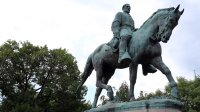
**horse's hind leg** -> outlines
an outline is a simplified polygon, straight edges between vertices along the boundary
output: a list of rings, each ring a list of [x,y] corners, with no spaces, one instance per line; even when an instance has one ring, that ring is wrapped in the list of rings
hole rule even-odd
[[[96,89],[95,96],[92,106],[92,108],[95,108],[98,100],[99,95],[101,94],[102,88],[98,87]]]
[[[102,91],[102,88],[101,87],[97,87],[96,90],[95,96],[92,106],[92,108],[95,108],[99,97]],[[106,84],[108,83],[109,79],[107,79],[103,77],[102,80],[103,83]]]
[[[97,80],[96,83],[97,90],[95,95],[95,99],[93,103],[93,107],[97,107],[96,106],[97,101],[102,89],[106,89],[107,90],[107,94],[109,98],[109,100],[113,101],[112,100],[114,99],[112,87],[109,85],[107,85],[108,82],[111,77],[114,73],[115,70],[110,69],[107,71],[105,70],[103,71],[100,66],[97,71],[96,69]],[[97,88],[102,88],[100,89]]]
[[[102,72],[97,72],[97,78],[96,87],[100,87],[107,90],[108,96],[110,99],[111,100],[113,100],[114,99],[113,94],[112,87],[109,85],[102,83],[102,74],[103,76]]]
[[[168,67],[163,63],[165,62],[163,62],[161,57],[157,57],[153,59],[152,62],[153,66],[154,66],[158,69],[164,74],[165,74],[165,75],[167,78],[169,82],[172,89],[171,94],[173,96],[176,98],[178,97],[178,94],[177,85],[173,77],[172,76],[171,72]]]

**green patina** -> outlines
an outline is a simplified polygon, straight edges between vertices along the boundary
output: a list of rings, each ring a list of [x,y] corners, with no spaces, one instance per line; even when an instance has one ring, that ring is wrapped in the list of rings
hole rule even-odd
[[[134,87],[136,82],[138,65],[141,64],[142,66],[144,76],[148,73],[154,73],[149,65],[151,65],[162,72],[168,80],[172,89],[171,95],[178,98],[178,91],[176,83],[173,77],[169,68],[165,64],[162,59],[162,52],[161,54],[162,49],[160,43],[161,42],[167,43],[171,35],[173,30],[177,25],[180,18],[184,11],[185,10],[179,11],[179,4],[176,8],[172,7],[163,9],[160,9],[154,13],[152,15],[138,30],[132,32],[130,37],[130,34],[124,32],[130,32],[125,30],[121,31],[115,30],[113,28],[114,38],[111,42],[100,45],[88,58],[86,63],[85,68],[81,76],[81,80],[82,79],[78,88],[80,88],[91,74],[95,68],[97,78],[96,82],[96,86],[97,86],[94,100],[93,104],[93,108],[95,107],[102,89],[106,89],[109,100],[114,101],[113,91],[111,86],[107,84],[110,79],[113,75],[116,69],[121,69],[129,67],[130,83],[130,88],[129,92],[130,100],[131,101],[135,100],[134,91]],[[120,50],[120,44],[119,45],[119,52],[113,50],[112,44],[114,39],[115,42],[117,37],[115,36],[119,36],[120,42],[121,43],[123,40],[129,38],[128,40],[124,40],[128,43],[125,48],[128,53],[123,53],[122,57],[119,56]],[[134,23],[129,15],[123,13],[129,13],[130,9],[129,5],[125,4],[123,7],[124,12],[118,13],[119,17],[126,18],[121,23],[128,24],[126,20],[131,21],[131,25]],[[119,26],[119,29],[124,29],[116,24],[121,22],[116,18],[113,23],[115,27]],[[134,30],[134,24],[131,28]],[[124,104],[129,105],[129,102]],[[123,59],[118,60],[119,57]],[[146,102],[141,102],[142,104]],[[124,49],[124,44],[123,47]]]
[[[87,112],[116,112],[133,111],[140,110],[157,109],[165,109],[169,108],[172,109],[181,110],[182,106],[183,108],[183,103],[180,102],[180,101],[173,99],[152,99],[148,100],[145,100],[129,102],[118,103],[114,102],[110,102],[104,105],[97,108],[95,108],[90,110],[84,111]]]

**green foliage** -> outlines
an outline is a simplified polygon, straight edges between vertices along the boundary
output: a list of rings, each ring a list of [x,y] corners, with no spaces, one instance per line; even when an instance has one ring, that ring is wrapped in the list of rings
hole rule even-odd
[[[124,101],[122,102],[129,101],[129,88],[127,82],[124,81],[121,85],[119,89],[116,93],[116,99],[117,97],[119,101]]]
[[[124,101],[129,101],[129,91],[128,93],[129,89],[127,82],[124,81],[121,85],[116,93],[115,100],[117,101],[121,101],[126,102]],[[100,98],[101,102],[102,102],[101,105],[102,105],[106,104],[109,100],[110,99],[106,98],[103,94]]]
[[[28,42],[24,42],[18,43],[15,41],[6,41],[0,48],[0,92],[3,98],[0,107],[0,111],[5,112],[9,111],[12,112],[39,112],[43,111],[54,112],[63,112],[67,111],[80,112],[84,110],[89,108],[91,106],[82,98],[86,95],[87,88],[83,86],[80,92],[76,94],[76,89],[79,83],[80,78],[79,76],[80,72],[78,69],[77,63],[74,57],[65,50],[60,48],[58,49],[49,50],[46,46],[41,47],[35,46]]]
[[[110,100],[108,99],[107,99],[103,94],[100,98],[101,102],[102,101],[101,105],[107,104],[106,103]]]
[[[188,80],[183,77],[178,77],[177,80],[177,84],[180,96],[180,99],[184,104],[182,112],[200,112],[200,77],[199,75],[195,75],[195,76],[194,80]],[[169,84],[165,87],[165,91],[163,92],[160,90],[159,89],[154,92],[148,93],[146,93],[142,91],[140,91],[140,95],[139,96],[136,100],[145,100],[153,98],[166,96],[170,96],[171,90],[171,88]],[[119,101],[129,101],[128,96],[128,89],[129,91],[128,84],[125,82],[123,82],[120,87],[118,91],[116,93],[116,98],[119,98]],[[107,99],[106,99],[104,95],[100,97],[102,104],[104,104],[109,100]]]
[[[139,100],[145,100],[157,97],[160,97],[166,94],[161,91],[162,90],[157,89],[154,94],[154,92],[149,93],[145,93],[142,91],[140,91],[140,96],[136,99]]]
[[[200,77],[197,75],[194,80],[188,80],[183,77],[178,77],[177,80],[177,85],[180,92],[179,95],[180,93],[180,100],[185,103],[184,104],[183,112],[199,112],[200,110],[200,106],[199,108],[200,102],[200,96],[199,98],[200,90]],[[165,88],[166,92],[166,94],[169,94],[171,90],[171,88],[168,84]]]
[[[196,76],[194,80],[186,80],[185,78],[181,77],[178,78],[178,87],[180,91],[180,97],[182,101],[183,101],[185,105],[184,112],[199,112],[200,110],[200,95],[199,97],[200,93],[200,77],[198,76],[197,78]]]
[[[177,80],[177,84],[179,91],[180,96],[180,100],[184,103],[183,112],[200,112],[200,94],[200,76],[196,75],[194,80],[188,80],[182,77],[178,77]],[[170,88],[169,83],[165,88],[165,92],[158,90],[155,92],[149,93],[145,93],[142,91],[141,90],[140,95],[137,100],[149,99],[153,97],[162,96],[169,96],[171,91],[171,86]]]

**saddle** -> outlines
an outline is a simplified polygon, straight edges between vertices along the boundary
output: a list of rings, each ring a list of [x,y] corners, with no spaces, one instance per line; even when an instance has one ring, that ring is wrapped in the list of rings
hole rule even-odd
[[[119,38],[115,37],[114,37],[107,43],[108,47],[109,45],[113,53],[118,53],[119,49],[119,45],[120,41]],[[153,65],[149,64],[142,64],[143,75],[146,76],[147,76],[148,73],[155,73],[157,71],[155,67]]]

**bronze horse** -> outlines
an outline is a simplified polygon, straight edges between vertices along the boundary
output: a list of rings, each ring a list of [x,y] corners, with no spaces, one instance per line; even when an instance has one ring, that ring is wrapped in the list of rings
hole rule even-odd
[[[131,101],[135,99],[134,92],[134,86],[136,82],[138,64],[142,64],[144,66],[150,64],[162,72],[167,78],[172,88],[171,95],[178,98],[178,92],[176,83],[169,69],[162,60],[161,52],[161,48],[160,41],[167,43],[171,35],[173,30],[178,23],[179,18],[183,14],[184,10],[179,11],[179,4],[176,8],[172,7],[170,8],[160,9],[154,13],[152,15],[148,20],[143,23],[143,24],[137,31],[133,32],[132,37],[129,43],[128,47],[128,51],[131,57],[132,62],[128,64],[118,64],[118,53],[114,53],[111,49],[111,47],[106,44],[100,45],[88,58],[83,72],[81,76],[82,79],[78,88],[80,88],[84,83],[90,75],[95,68],[96,74],[96,91],[94,100],[93,104],[93,108],[96,107],[97,101],[102,89],[107,89],[107,94],[110,100],[114,99],[113,95],[113,91],[111,86],[107,84],[109,80],[113,75],[116,69],[121,69],[129,67],[130,75],[130,88],[129,95]]]

